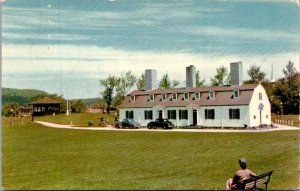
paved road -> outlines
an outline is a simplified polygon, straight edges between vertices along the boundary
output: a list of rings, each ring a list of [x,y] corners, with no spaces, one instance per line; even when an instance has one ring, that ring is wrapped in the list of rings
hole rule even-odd
[[[278,127],[276,128],[269,128],[254,130],[232,130],[212,129],[170,129],[166,130],[162,129],[149,129],[145,128],[133,129],[117,129],[111,126],[103,127],[79,127],[68,125],[64,125],[47,122],[41,121],[36,121],[34,122],[48,127],[57,128],[71,129],[84,130],[99,130],[106,131],[104,130],[113,131],[155,131],[174,132],[226,132],[224,133],[241,132],[247,133],[256,132],[266,132],[273,131],[292,130],[300,130],[300,128],[299,128],[288,126],[277,124],[273,124]]]

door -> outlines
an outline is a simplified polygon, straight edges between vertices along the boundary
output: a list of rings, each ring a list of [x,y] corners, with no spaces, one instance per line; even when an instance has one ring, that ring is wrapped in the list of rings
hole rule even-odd
[[[162,114],[162,110],[159,110],[159,117],[157,118],[163,118]]]
[[[192,123],[193,126],[197,125],[197,110],[193,110],[193,125]]]

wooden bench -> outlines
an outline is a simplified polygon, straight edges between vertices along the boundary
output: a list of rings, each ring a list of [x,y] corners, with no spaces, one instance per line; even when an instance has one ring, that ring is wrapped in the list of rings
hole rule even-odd
[[[251,178],[240,181],[237,184],[237,188],[240,189],[252,190],[253,189],[258,189],[257,187],[264,184],[265,186],[265,190],[267,190],[271,175],[272,175],[273,171],[269,171],[271,172],[268,172],[261,174],[257,176],[251,177]]]

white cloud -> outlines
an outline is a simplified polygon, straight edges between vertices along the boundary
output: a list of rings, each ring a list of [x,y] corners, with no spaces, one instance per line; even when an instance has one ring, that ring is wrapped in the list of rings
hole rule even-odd
[[[214,56],[197,54],[179,53],[158,53],[137,51],[133,52],[108,48],[62,45],[61,47],[57,46],[50,46],[49,50],[47,46],[33,45],[14,46],[12,45],[3,45],[3,74],[16,73],[29,73],[36,72],[40,73],[59,72],[66,74],[78,75],[82,77],[91,78],[97,77],[98,78],[104,77],[110,74],[118,75],[129,70],[133,71],[137,75],[143,73],[145,69],[152,68],[158,70],[158,78],[168,71],[171,78],[185,81],[185,67],[194,64],[200,71],[202,76],[208,80],[214,76],[217,67],[224,65],[229,68],[230,62],[241,61],[244,63],[244,78],[247,78],[246,70],[253,64],[261,65],[262,71],[269,71],[273,62],[275,77],[282,77],[282,69],[290,59],[295,62],[295,65],[299,71],[299,53],[287,53],[268,55],[241,56],[237,55],[219,56]]]
[[[292,40],[290,41],[298,40],[299,34],[297,33],[294,34],[286,32],[268,30],[264,29],[260,29],[240,28],[234,28],[214,27],[191,27],[187,29],[182,29],[182,31],[195,35],[219,36],[223,36],[222,37],[226,36],[230,37],[235,38],[239,37],[245,39],[256,39],[273,41],[284,40]],[[169,29],[170,32],[174,29]]]
[[[164,53],[136,51],[130,51],[118,50],[110,48],[104,48],[93,46],[74,46],[68,45],[54,46],[50,46],[50,50],[46,45],[9,45],[3,44],[2,55],[2,83],[3,87],[40,89],[52,93],[62,94],[71,98],[80,98],[99,97],[101,89],[99,85],[99,79],[105,78],[109,75],[119,75],[130,70],[139,77],[147,69],[156,69],[158,73],[158,81],[164,73],[168,73],[171,79],[175,79],[180,81],[183,87],[185,83],[185,67],[191,65],[195,65],[200,72],[201,77],[206,79],[206,83],[210,83],[210,79],[216,74],[216,68],[221,66],[230,67],[230,62],[243,61],[243,75],[245,80],[249,78],[247,72],[250,66],[255,64],[261,66],[262,71],[268,73],[266,78],[270,79],[270,72],[272,64],[274,64],[274,78],[276,79],[284,76],[282,70],[290,59],[293,61],[299,72],[299,52],[295,52],[267,55],[232,55],[222,56],[186,53]]]

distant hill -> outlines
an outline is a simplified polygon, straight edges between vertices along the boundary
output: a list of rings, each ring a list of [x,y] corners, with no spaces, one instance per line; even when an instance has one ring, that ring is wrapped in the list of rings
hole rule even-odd
[[[10,102],[17,102],[19,105],[24,106],[28,105],[29,104],[33,101],[32,99],[42,95],[49,96],[50,96],[50,94],[44,91],[33,89],[24,89],[6,88],[2,88],[2,103],[3,105]],[[89,107],[96,103],[100,103],[101,99],[102,98],[89,98],[85,99],[74,99],[69,101],[81,100]]]
[[[85,99],[76,99],[70,100],[71,102],[77,100],[82,100],[82,101],[85,105],[89,107],[93,105],[101,102],[103,100],[100,98],[87,98]]]
[[[32,102],[32,99],[38,96],[42,95],[46,95],[46,96],[50,95],[50,94],[44,91],[32,89],[24,89],[6,88],[2,88],[2,104],[4,104],[15,101],[16,102],[20,104],[18,105],[24,106]]]

